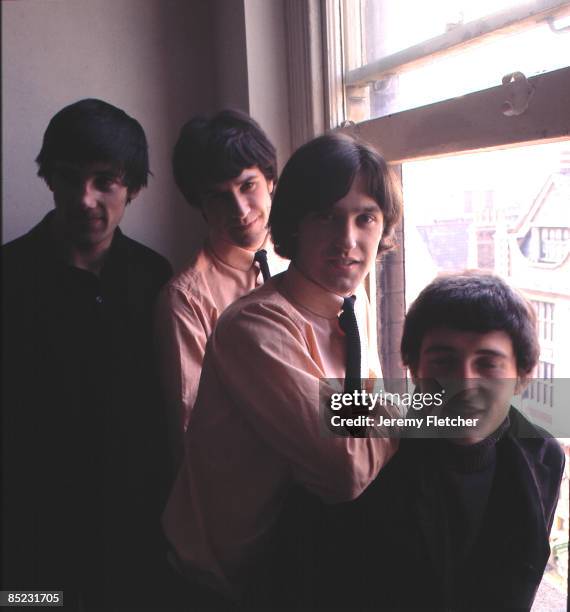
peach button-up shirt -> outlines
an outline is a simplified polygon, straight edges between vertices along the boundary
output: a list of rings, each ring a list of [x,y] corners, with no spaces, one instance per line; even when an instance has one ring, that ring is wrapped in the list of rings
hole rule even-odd
[[[158,299],[156,313],[156,335],[162,384],[170,412],[178,422],[172,426],[186,428],[196,398],[207,341],[219,317],[228,305],[263,283],[259,265],[253,261],[255,252],[238,247],[227,242],[211,237],[186,268],[172,279],[163,289]],[[268,252],[268,263],[272,274],[282,272],[289,264],[275,254],[268,239],[264,247]]]
[[[355,499],[372,481],[396,450],[397,441],[385,438],[357,438],[323,435],[319,404],[319,379],[345,377],[345,337],[337,321],[343,299],[314,284],[293,267],[228,307],[219,320],[207,348],[197,400],[185,438],[185,456],[163,515],[165,533],[176,552],[181,572],[230,596],[237,596],[247,579],[248,570],[263,551],[265,541],[280,514],[284,497],[294,483],[299,483],[328,503]],[[368,327],[365,293],[356,300],[362,305],[357,311],[361,336],[366,339]],[[372,377],[379,374],[377,355],[362,371]]]

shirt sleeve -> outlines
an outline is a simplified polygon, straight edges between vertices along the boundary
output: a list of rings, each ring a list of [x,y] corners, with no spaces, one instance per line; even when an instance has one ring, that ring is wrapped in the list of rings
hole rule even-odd
[[[295,480],[327,502],[347,501],[356,498],[377,475],[379,471],[389,460],[397,448],[397,441],[386,438],[356,438],[336,436],[326,429],[319,408],[319,381],[324,375],[314,356],[316,347],[310,326],[292,320],[288,314],[274,305],[257,304],[246,307],[226,325],[218,326],[214,333],[205,366],[215,368],[222,383],[249,424],[271,449],[285,459]]]
[[[178,427],[186,429],[196,398],[207,340],[211,332],[211,313],[206,313],[194,299],[178,288],[168,285],[160,294],[157,305],[156,320],[156,335],[162,387],[170,411],[178,423]]]

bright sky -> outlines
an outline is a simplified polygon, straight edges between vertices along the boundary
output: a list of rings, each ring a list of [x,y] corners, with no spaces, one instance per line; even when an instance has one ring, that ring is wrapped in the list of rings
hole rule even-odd
[[[570,141],[514,148],[488,152],[453,156],[445,158],[405,163],[403,167],[404,194],[409,213],[413,210],[413,218],[416,223],[430,223],[435,218],[447,218],[457,215],[458,198],[463,199],[462,194],[467,190],[477,191],[492,190],[498,194],[497,205],[508,207],[520,205],[524,207],[530,205],[551,173],[559,171],[564,153],[570,151]]]

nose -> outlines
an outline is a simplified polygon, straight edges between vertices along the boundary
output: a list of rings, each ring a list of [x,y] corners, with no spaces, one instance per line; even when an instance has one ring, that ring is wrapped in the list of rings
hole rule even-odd
[[[232,214],[233,218],[242,220],[247,218],[250,212],[250,206],[247,197],[239,191],[231,193],[228,198],[230,202]]]
[[[92,180],[84,180],[80,187],[81,195],[81,204],[84,208],[91,209],[97,206],[98,195],[98,191],[95,186]]]
[[[460,377],[465,383],[465,387],[467,388],[476,387],[476,379],[480,378],[480,375],[475,364],[471,362],[466,360],[461,363],[458,368],[458,373]]]
[[[340,221],[335,227],[335,246],[344,252],[348,252],[356,246],[356,228],[350,220],[346,220],[344,221]]]

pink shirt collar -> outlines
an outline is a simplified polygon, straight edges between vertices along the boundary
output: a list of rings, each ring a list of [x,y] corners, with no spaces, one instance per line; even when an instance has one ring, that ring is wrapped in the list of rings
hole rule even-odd
[[[219,239],[210,234],[206,242],[206,247],[214,256],[225,264],[231,267],[245,272],[252,268],[255,254],[258,249],[250,250],[234,245],[228,241]],[[269,241],[268,235],[263,244],[260,248],[267,248]]]

